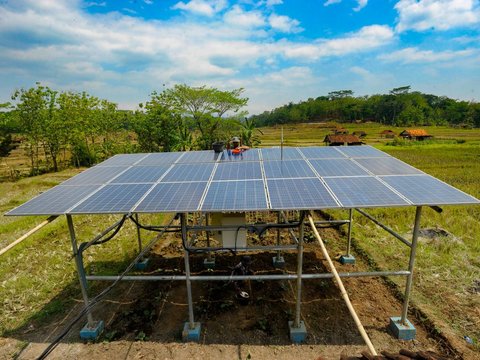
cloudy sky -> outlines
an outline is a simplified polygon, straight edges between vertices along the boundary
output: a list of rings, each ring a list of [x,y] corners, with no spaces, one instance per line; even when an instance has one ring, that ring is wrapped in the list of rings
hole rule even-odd
[[[91,94],[118,103],[120,108],[130,109],[147,100],[151,92],[182,83],[194,86],[204,85],[227,89],[243,87],[249,99],[249,110],[252,115],[280,105],[323,95],[335,90],[350,89],[357,95],[384,93],[395,87],[410,85],[415,90],[462,99],[480,101],[480,0],[182,0],[0,0],[0,102],[7,102],[15,89],[33,87],[37,81],[59,90],[86,91]]]

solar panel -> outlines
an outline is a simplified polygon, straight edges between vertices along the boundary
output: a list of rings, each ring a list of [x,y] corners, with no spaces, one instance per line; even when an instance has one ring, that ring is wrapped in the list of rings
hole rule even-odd
[[[335,148],[337,147],[329,147],[326,146],[322,147],[303,147],[299,148],[306,158],[311,159],[317,159],[338,158],[343,158],[347,157]]]
[[[238,211],[261,210],[266,210],[268,209],[264,186],[262,180],[248,180],[244,181],[220,181],[211,183],[203,203],[201,210],[204,211]]]
[[[234,154],[232,151],[224,150],[221,157],[221,162],[226,161],[224,162],[233,161],[259,161],[259,156],[258,149],[249,149],[249,150],[242,152],[239,154]]]
[[[268,180],[268,189],[271,206],[271,208],[276,210],[289,209],[311,209],[334,208],[339,207],[339,206],[323,184],[318,178],[313,179],[286,179]]]
[[[99,188],[99,185],[69,186],[65,186],[59,185],[41,194],[7,213],[6,215],[59,215],[65,213],[65,212],[94,191]]]
[[[213,180],[237,180],[258,179],[262,179],[262,176],[260,162],[243,162],[241,163],[222,163],[218,164]]]
[[[144,153],[142,154],[121,154],[115,155],[99,164],[96,166],[127,166],[132,165],[144,158],[149,154]]]
[[[457,204],[479,204],[480,201],[469,195],[429,175],[421,175],[413,176],[385,176],[380,178],[400,193],[411,201],[414,205],[434,205]]]
[[[124,171],[129,168],[127,166],[103,167],[96,166],[86,170],[70,179],[63,182],[62,185],[77,185],[104,184],[111,180]]]
[[[375,175],[397,175],[418,174],[422,174],[421,171],[393,157],[386,157],[380,158],[363,158],[355,159],[355,161]]]
[[[134,210],[136,212],[162,212],[171,211],[186,212],[197,211],[201,199],[207,184],[207,182],[192,182],[188,183],[157,183],[153,189]]]
[[[324,180],[344,207],[348,208],[355,207],[388,206],[401,206],[408,205],[410,204],[395,193],[382,183],[375,177],[341,177],[335,178],[324,178]]]
[[[175,164],[162,180],[162,182],[183,181],[207,181],[210,177],[212,172],[215,165],[214,163],[205,163],[201,164]]]
[[[152,184],[117,184],[113,185],[106,185],[97,192],[71,210],[69,213],[76,214],[114,213],[127,213],[131,211],[133,207],[152,186]]]
[[[353,158],[370,157],[389,157],[389,155],[385,153],[370,146],[341,146],[336,148],[347,156]]]
[[[171,165],[164,165],[162,166],[136,166],[132,167],[120,175],[110,182],[111,183],[154,183],[169,169]]]
[[[220,157],[222,153],[216,153],[212,150],[206,150],[204,151],[195,151],[185,152],[184,156],[183,156],[176,162],[181,163],[193,163],[212,162],[216,162],[219,157]]]
[[[299,178],[314,177],[316,176],[305,160],[286,160],[284,161],[270,161],[264,162],[265,175],[267,179],[278,178]]]
[[[280,147],[276,148],[264,148],[260,149],[262,155],[262,159],[267,161],[274,160],[287,160],[302,159],[302,155],[300,153],[297,149],[298,148],[287,147],[283,147],[283,159],[282,156],[282,151]]]
[[[177,159],[178,160],[183,153],[181,152],[163,152],[161,153],[152,153],[148,154],[148,156],[139,161],[136,165],[141,166],[154,166],[174,163]]]
[[[351,160],[343,158],[344,159],[313,159],[309,161],[320,176],[362,176],[369,175],[368,172],[363,169]]]

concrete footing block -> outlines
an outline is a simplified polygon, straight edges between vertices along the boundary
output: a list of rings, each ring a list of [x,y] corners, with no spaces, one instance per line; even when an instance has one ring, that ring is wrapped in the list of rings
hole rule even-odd
[[[200,342],[201,327],[201,323],[199,322],[195,322],[193,328],[190,328],[190,324],[189,322],[185,322],[184,327],[182,333],[182,340],[185,342]]]
[[[279,257],[276,256],[272,258],[272,263],[274,268],[283,269],[285,268],[285,262],[284,257],[281,256]]]
[[[147,268],[149,261],[149,259],[148,258],[144,258],[144,259],[140,261],[135,264],[135,269],[140,270],[145,270]]]
[[[307,334],[305,323],[301,320],[298,328],[293,327],[293,321],[289,321],[288,323],[289,325],[290,339],[292,342],[297,344],[302,342],[305,341]]]
[[[206,269],[214,269],[215,267],[215,259],[213,258],[205,258],[203,262],[203,267]]]
[[[391,332],[394,337],[401,340],[411,340],[415,339],[416,335],[416,330],[413,324],[406,318],[406,324],[402,324],[401,317],[391,317],[390,322],[388,328],[389,332]]]
[[[87,324],[81,329],[80,334],[80,338],[86,340],[96,340],[100,335],[103,331],[104,327],[104,322],[100,320],[101,321],[96,321],[90,326]]]
[[[346,264],[355,264],[356,259],[355,258],[353,255],[342,255],[339,260],[341,264],[345,265]]]

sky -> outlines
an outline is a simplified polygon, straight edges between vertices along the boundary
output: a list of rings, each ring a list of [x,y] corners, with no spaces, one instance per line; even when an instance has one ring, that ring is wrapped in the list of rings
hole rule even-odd
[[[37,81],[59,91],[85,91],[92,95],[117,103],[120,109],[136,109],[139,103],[147,101],[152,91],[160,91],[178,84],[214,87],[224,90],[244,88],[244,95],[249,98],[248,108],[249,114],[257,114],[291,102],[298,102],[344,89],[353,90],[356,96],[388,93],[392,88],[409,85],[414,90],[457,99],[480,101],[480,0],[182,0],[0,0],[0,103],[8,101],[16,89],[33,87]]]

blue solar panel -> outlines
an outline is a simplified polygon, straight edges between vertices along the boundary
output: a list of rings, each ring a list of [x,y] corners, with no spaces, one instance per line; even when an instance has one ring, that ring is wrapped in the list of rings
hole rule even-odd
[[[320,176],[356,176],[369,175],[368,172],[363,169],[351,160],[343,158],[344,159],[323,159],[309,160],[312,165]]]
[[[150,154],[142,153],[144,154],[122,154],[116,155],[108,159],[97,165],[98,166],[126,166],[133,165],[138,162]]]
[[[299,148],[300,150],[304,155],[307,159],[317,159],[338,158],[345,158],[346,156],[340,152],[336,150],[336,147],[329,147],[323,146],[325,147],[303,147]]]
[[[262,179],[262,176],[260,162],[243,162],[241,163],[222,163],[218,164],[213,180],[237,180],[258,179]]]
[[[386,157],[382,158],[371,158],[355,159],[355,161],[375,175],[401,175],[418,174],[422,174],[421,171],[393,157]]]
[[[318,178],[313,179],[288,179],[268,180],[268,189],[271,206],[271,208],[275,210],[290,209],[311,209],[334,208],[339,207],[339,206],[323,184]]]
[[[203,211],[238,211],[261,210],[266,210],[268,209],[263,182],[262,180],[249,180],[245,181],[226,181],[212,182],[207,193],[201,209]]]
[[[162,166],[136,166],[132,167],[114,179],[109,183],[152,183],[156,182],[170,167],[172,165],[164,165]]]
[[[146,157],[137,163],[136,164],[136,165],[143,166],[151,166],[164,165],[173,163],[180,158],[180,156],[184,153],[180,152],[163,152],[159,153],[151,153]]]
[[[455,204],[479,204],[480,201],[469,195],[435,178],[428,175],[423,175],[413,176],[385,176],[380,178],[387,183],[400,193],[411,201],[414,205],[432,205]]]
[[[265,175],[267,179],[276,178],[296,178],[315,177],[316,175],[309,166],[304,160],[286,160],[284,161],[268,161],[264,162]]]
[[[370,157],[388,157],[389,155],[385,153],[370,146],[341,146],[336,148],[347,156],[353,158]]]
[[[410,204],[395,193],[382,183],[375,177],[341,177],[337,178],[325,178],[324,180],[342,204],[346,208],[356,207],[385,206],[399,206],[408,205]]]
[[[59,185],[41,194],[7,213],[6,215],[59,215],[65,213],[65,212],[94,191],[99,188],[99,185],[71,186],[65,186]]]
[[[114,166],[102,167],[96,166],[86,170],[70,179],[63,182],[62,185],[77,185],[104,184],[108,182],[124,171],[129,168],[126,166],[122,166],[112,167]]]
[[[280,147],[276,148],[264,148],[260,149],[262,155],[262,159],[267,161],[272,160],[282,160],[282,151]],[[288,160],[301,159],[303,158],[301,153],[297,150],[297,148],[288,147],[284,147],[283,150],[283,160]]]
[[[206,150],[204,151],[195,151],[187,152],[176,162],[179,163],[197,163],[212,162],[216,162],[219,157],[221,157],[222,153],[216,153],[212,150]]]
[[[158,183],[155,187],[142,201],[134,210],[136,212],[162,212],[171,211],[186,212],[197,211],[201,199],[207,184],[207,182],[192,182],[190,183]]]
[[[224,150],[222,154],[221,159],[222,162],[235,161],[259,161],[259,154],[258,149],[251,149],[238,154],[234,154],[232,151]]]
[[[175,164],[173,167],[162,180],[162,182],[185,181],[189,182],[194,181],[208,181],[215,165],[214,163],[204,163],[202,164]]]
[[[106,185],[97,192],[71,210],[69,213],[76,214],[115,213],[127,213],[131,211],[134,206],[153,185],[151,184],[118,184],[114,185]]]

